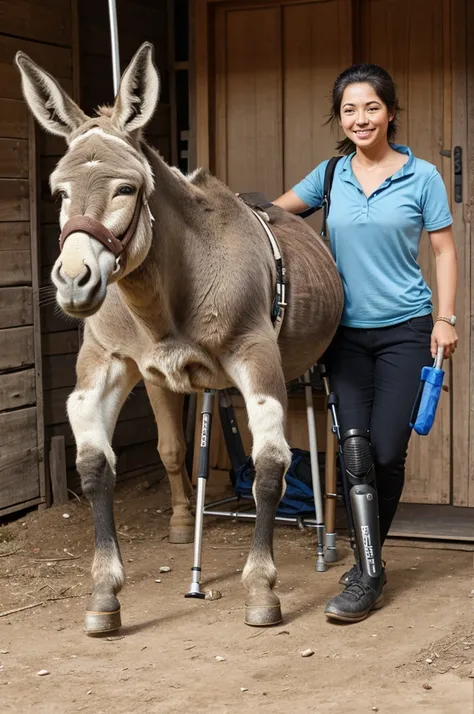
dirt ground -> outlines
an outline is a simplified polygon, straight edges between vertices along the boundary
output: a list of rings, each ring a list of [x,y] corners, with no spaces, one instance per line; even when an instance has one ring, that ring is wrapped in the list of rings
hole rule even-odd
[[[34,513],[0,528],[0,712],[60,714],[80,712],[136,714],[184,712],[222,714],[253,711],[267,713],[361,714],[367,712],[445,714],[471,714],[474,710],[474,683],[473,552],[389,545],[385,550],[388,572],[385,607],[358,625],[333,625],[323,615],[325,601],[338,590],[337,579],[351,561],[347,543],[340,541],[343,558],[323,574],[314,572],[314,533],[281,526],[276,528],[275,549],[284,622],[271,629],[251,629],[243,623],[244,590],[239,580],[250,542],[252,526],[227,520],[205,520],[204,586],[221,590],[222,598],[211,602],[183,599],[190,582],[192,545],[171,545],[167,542],[168,490],[164,482],[153,488],[137,482],[117,489],[116,518],[127,578],[121,597],[123,629],[115,637],[89,638],[81,631],[85,598],[91,586],[92,528],[89,507],[74,500],[67,506]],[[43,605],[4,615],[8,611],[39,602]],[[303,659],[301,652],[310,647],[315,654]],[[160,566],[171,566],[171,572],[159,573]]]

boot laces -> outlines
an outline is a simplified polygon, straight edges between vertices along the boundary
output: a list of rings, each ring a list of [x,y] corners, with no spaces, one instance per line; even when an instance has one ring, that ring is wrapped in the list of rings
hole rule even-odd
[[[368,594],[372,591],[372,588],[359,580],[354,580],[349,583],[343,592],[351,596],[356,600]]]

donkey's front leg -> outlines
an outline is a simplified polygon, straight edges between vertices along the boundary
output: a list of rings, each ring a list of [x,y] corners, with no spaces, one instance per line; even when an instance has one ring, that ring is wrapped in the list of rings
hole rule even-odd
[[[145,382],[146,387],[155,416],[158,429],[158,451],[162,462],[166,469],[171,489],[172,513],[170,524],[169,543],[191,543],[194,538],[194,519],[191,512],[192,490],[185,463],[186,447],[183,429],[183,417],[184,395],[172,392],[167,389]]]
[[[253,488],[253,493],[256,505],[256,522],[252,545],[242,576],[243,583],[247,590],[245,613],[245,623],[255,626],[277,625],[282,619],[279,599],[272,590],[276,580],[276,570],[273,559],[273,534],[276,511],[285,487],[284,476],[291,462],[291,453],[285,438],[284,430],[286,410],[286,391],[279,352],[273,334],[255,336],[251,344],[240,345],[238,351],[222,360],[223,366],[245,399],[250,429],[253,437],[252,456],[256,473]]]
[[[113,504],[115,481],[115,456],[111,445],[112,437],[118,415],[124,401],[139,377],[135,365],[105,353],[95,345],[85,342],[78,357],[77,370],[78,378],[75,391],[69,397],[67,407],[68,415],[76,441],[77,451],[76,467],[81,477],[83,493],[91,502],[95,532],[95,552],[92,569],[93,583],[93,592],[86,606],[85,629],[86,634],[96,634],[118,629],[121,624],[119,600],[115,597],[124,583],[124,571],[116,534],[113,512]]]

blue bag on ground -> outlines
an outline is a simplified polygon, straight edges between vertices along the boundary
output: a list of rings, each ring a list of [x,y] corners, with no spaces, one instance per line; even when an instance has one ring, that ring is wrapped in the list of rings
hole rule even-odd
[[[421,383],[410,421],[410,427],[414,429],[419,435],[427,435],[430,431],[433,425],[439,400],[441,393],[445,371],[437,367],[423,367],[421,374]]]
[[[285,477],[287,486],[285,494],[281,500],[277,511],[277,515],[288,515],[292,516],[314,514],[315,508],[313,494],[310,458],[309,452],[296,448],[291,449],[292,461]],[[253,499],[252,488],[255,472],[252,458],[248,457],[235,473],[234,490],[238,497]],[[320,453],[318,456],[321,484],[324,493],[324,453]]]

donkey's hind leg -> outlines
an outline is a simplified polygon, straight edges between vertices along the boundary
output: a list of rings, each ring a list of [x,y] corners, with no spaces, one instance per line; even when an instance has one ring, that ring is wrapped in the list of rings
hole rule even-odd
[[[170,484],[172,504],[172,514],[170,522],[169,543],[189,543],[193,541],[194,535],[194,519],[191,512],[192,489],[185,465],[186,449],[183,427],[183,417],[184,395],[172,392],[167,389],[146,382],[145,384],[154,413],[158,428],[158,451],[162,462],[165,467]]]
[[[77,368],[78,380],[74,392],[70,395],[67,405],[68,415],[75,438],[77,449],[76,467],[81,477],[83,493],[91,503],[95,532],[95,553],[92,567],[93,591],[87,604],[84,629],[87,634],[96,634],[118,629],[121,624],[119,601],[116,596],[124,583],[124,571],[116,534],[113,512],[113,504],[115,481],[115,457],[111,444],[113,432],[119,412],[127,396],[140,377],[134,363],[118,359],[104,352],[86,337],[78,357]]]
[[[247,591],[245,622],[250,625],[263,626],[276,624],[281,621],[280,602],[273,589],[276,579],[276,570],[273,558],[273,541],[274,521],[278,505],[284,491],[284,476],[291,462],[291,453],[284,434],[286,410],[286,391],[279,352],[274,335],[256,336],[253,341],[239,346],[239,350],[221,361],[224,368],[244,397],[247,409],[249,424],[253,439],[252,456],[256,473],[253,490],[256,507],[256,522],[252,546],[241,578]]]

